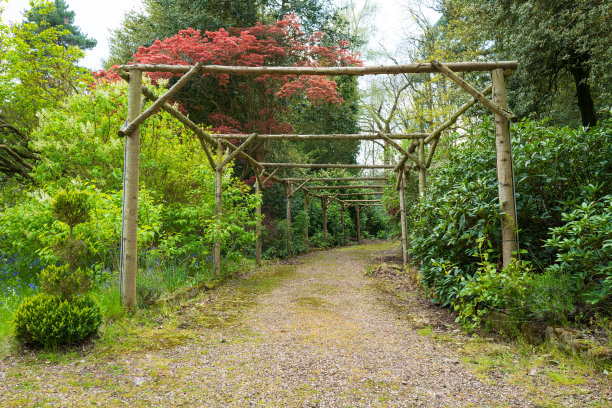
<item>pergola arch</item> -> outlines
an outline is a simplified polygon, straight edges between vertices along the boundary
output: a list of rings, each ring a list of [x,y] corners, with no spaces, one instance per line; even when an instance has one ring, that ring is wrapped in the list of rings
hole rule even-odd
[[[500,201],[504,215],[501,220],[502,236],[503,266],[508,265],[517,248],[517,231],[509,124],[515,117],[507,108],[505,85],[505,77],[519,66],[516,61],[482,62],[461,62],[443,63],[435,60],[427,63],[385,66],[355,67],[254,67],[187,65],[173,65],[137,64],[118,67],[119,75],[129,83],[127,121],[117,133],[125,138],[124,186],[120,270],[121,299],[125,307],[134,309],[136,302],[138,185],[140,139],[139,126],[148,118],[163,109],[195,133],[209,163],[216,173],[216,220],[219,229],[222,210],[222,184],[223,170],[234,158],[239,157],[250,164],[255,174],[255,192],[259,195],[266,182],[272,180],[283,185],[287,199],[287,222],[291,226],[291,199],[299,190],[305,193],[304,205],[307,212],[310,201],[314,196],[322,200],[324,233],[326,233],[326,209],[334,200],[342,205],[342,223],[344,231],[344,209],[352,206],[356,207],[358,236],[360,242],[359,220],[360,208],[381,204],[380,199],[349,199],[353,193],[343,193],[344,190],[368,190],[364,195],[376,196],[383,186],[379,184],[307,185],[312,182],[325,182],[386,181],[385,177],[280,178],[275,174],[282,168],[322,169],[327,168],[371,169],[393,170],[397,175],[396,189],[399,193],[403,262],[407,262],[405,207],[405,188],[406,172],[417,169],[419,176],[419,194],[424,197],[426,184],[426,172],[430,165],[442,132],[454,124],[470,107],[479,102],[495,115],[495,147]],[[261,75],[353,75],[404,74],[409,73],[442,73],[472,96],[472,100],[465,104],[445,122],[429,133],[388,133],[305,135],[283,134],[210,134],[166,102],[194,76],[200,74]],[[394,165],[284,163],[259,162],[245,152],[246,147],[258,140],[382,140],[400,153],[401,159]],[[166,72],[184,75],[160,98],[142,84],[142,72]],[[491,72],[492,84],[481,92],[459,77],[456,72]],[[258,214],[256,256],[259,265],[261,261],[261,205]],[[219,274],[221,243],[217,237],[214,247],[214,272]],[[142,96],[154,103],[142,112]],[[412,140],[408,148],[403,148],[396,140]],[[242,140],[241,145],[234,146],[230,139]],[[429,154],[425,156],[425,145],[430,145]],[[319,190],[336,192],[332,193],[318,193]],[[485,96],[493,92],[492,100]],[[215,159],[212,149],[217,149]]]

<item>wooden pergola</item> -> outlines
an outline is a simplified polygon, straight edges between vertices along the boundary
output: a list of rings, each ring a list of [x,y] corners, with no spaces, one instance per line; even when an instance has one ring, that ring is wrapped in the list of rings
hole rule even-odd
[[[287,223],[291,232],[291,200],[298,191],[303,191],[306,212],[313,196],[322,200],[324,240],[327,240],[327,207],[336,200],[342,207],[342,228],[344,237],[344,209],[352,206],[356,207],[357,225],[357,240],[361,242],[360,223],[360,208],[382,205],[380,199],[350,199],[354,194],[376,196],[382,194],[383,184],[365,184],[368,181],[384,183],[386,177],[281,178],[275,175],[282,168],[322,169],[372,169],[393,170],[397,175],[396,189],[400,197],[401,237],[403,260],[407,264],[405,204],[405,185],[407,171],[416,170],[419,175],[419,194],[423,198],[426,188],[426,173],[430,165],[442,132],[454,124],[463,113],[478,102],[495,114],[495,147],[500,203],[504,214],[501,220],[502,234],[503,265],[507,267],[517,248],[517,231],[509,124],[515,117],[507,108],[505,78],[518,67],[517,61],[442,63],[435,60],[428,63],[364,67],[253,67],[186,65],[125,65],[118,68],[120,76],[129,83],[127,120],[118,133],[125,138],[124,186],[120,270],[121,297],[124,307],[135,308],[136,300],[138,196],[140,136],[140,125],[147,119],[161,110],[166,111],[194,133],[198,139],[208,162],[216,174],[216,222],[219,230],[222,212],[222,181],[224,168],[233,160],[239,157],[250,165],[255,175],[255,193],[259,194],[269,179],[284,185],[287,202]],[[194,76],[205,74],[221,74],[254,76],[269,75],[350,75],[405,74],[410,73],[442,73],[471,95],[472,99],[464,105],[445,122],[429,133],[394,133],[302,135],[286,134],[210,134],[166,102]],[[400,160],[394,165],[285,163],[259,162],[244,151],[257,140],[279,140],[288,141],[311,140],[382,140],[400,153]],[[160,98],[142,84],[142,72],[164,72],[184,75]],[[487,72],[491,74],[492,84],[481,92],[458,76],[456,72]],[[256,253],[257,263],[261,265],[261,204],[257,210],[257,238]],[[221,264],[221,242],[217,236],[214,245],[214,272],[219,275]],[[329,181],[346,183],[359,181],[364,184],[312,185],[308,183]],[[154,103],[142,112],[142,96]],[[397,141],[411,140],[410,145],[404,149]],[[349,189],[367,191],[356,193],[341,193]],[[288,231],[288,246],[291,253],[291,237]],[[430,145],[429,153],[425,157],[425,145]],[[231,139],[241,141],[240,145],[231,144]],[[304,236],[308,246],[308,225]],[[320,190],[336,193],[316,193]],[[492,92],[492,100],[486,97]]]

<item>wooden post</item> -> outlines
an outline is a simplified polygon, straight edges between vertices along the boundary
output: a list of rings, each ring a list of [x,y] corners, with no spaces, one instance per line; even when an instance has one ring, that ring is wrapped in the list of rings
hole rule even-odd
[[[405,172],[401,171],[397,176],[401,178],[399,195],[400,201],[400,211],[401,233],[401,239],[402,255],[403,265],[407,265],[407,233],[406,229],[405,206]]]
[[[361,238],[360,219],[360,206],[358,205],[356,206],[357,230],[357,240],[358,244],[361,244]]]
[[[425,198],[426,182],[426,169],[423,164],[423,166],[419,166],[419,194],[421,199]],[[418,148],[418,158],[420,163],[425,163],[425,145],[424,141],[420,138]]]
[[[261,202],[257,205],[256,214],[257,219],[256,222],[256,234],[257,238],[256,245],[256,261],[258,266],[262,266],[262,234],[261,211]],[[258,196],[261,194],[260,177],[258,174],[255,181],[255,192]]]
[[[216,230],[214,246],[214,275],[219,277],[221,269],[221,241],[220,236],[222,212],[222,191],[223,169],[220,165],[223,161],[223,149],[220,139],[217,143],[217,165],[215,170],[216,176],[215,202],[216,208],[215,216],[216,224]]]
[[[308,192],[304,192],[304,210],[306,214],[305,233],[305,245],[306,251],[308,251],[309,243],[309,204],[310,198]]]
[[[287,229],[287,245],[288,255],[292,254],[292,243],[291,239],[292,233],[291,207],[292,193],[292,183],[287,181],[286,188],[286,192],[287,196],[286,207]]]
[[[326,246],[327,244],[327,198],[325,197],[321,197],[322,208],[323,212],[323,224],[324,242]]]
[[[343,245],[346,245],[345,225],[345,206],[343,203],[341,206],[341,216],[342,234],[342,239]]]
[[[509,121],[505,116],[495,113],[495,142],[498,184],[499,197],[502,213],[501,225],[502,229],[502,245],[503,267],[507,267],[518,248],[517,237],[517,229],[513,173],[512,163],[511,142],[509,128]],[[503,109],[507,109],[505,82],[503,69],[496,69],[491,72],[493,87],[493,102]]]
[[[139,172],[140,132],[139,126],[126,136],[124,159],[124,184],[122,218],[122,233],[120,267],[121,300],[124,307],[130,310],[134,310],[136,306],[137,246],[138,214]],[[141,103],[142,71],[130,71],[129,78],[128,103],[128,115],[127,119],[130,123],[141,113]]]

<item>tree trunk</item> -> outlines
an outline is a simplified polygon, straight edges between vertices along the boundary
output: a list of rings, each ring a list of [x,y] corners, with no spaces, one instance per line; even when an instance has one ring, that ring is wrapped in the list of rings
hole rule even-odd
[[[123,210],[122,215],[122,235],[120,265],[120,276],[121,298],[123,306],[130,310],[134,310],[136,306],[137,244],[138,217],[139,171],[140,133],[139,126],[125,137]],[[142,71],[130,71],[128,98],[128,122],[134,119],[141,113],[141,101]]]
[[[218,141],[217,146],[217,167],[215,171],[216,176],[215,191],[215,211],[216,229],[214,247],[214,275],[219,277],[221,268],[221,236],[222,202],[222,192],[223,168],[218,166],[222,163],[224,155],[221,141]]]
[[[257,237],[256,246],[256,261],[258,266],[262,266],[262,233],[261,210],[261,200],[257,207],[256,212],[257,221],[256,222],[256,233]],[[260,186],[260,175],[257,175],[255,182],[256,189],[255,191],[257,195],[260,195],[262,186]]]
[[[292,189],[292,183],[288,181],[287,186],[286,208],[287,230],[287,237],[286,235],[287,243],[287,247],[288,255],[292,255],[292,243],[291,239],[292,235],[292,230],[291,207],[291,203],[292,195],[291,197]]]
[[[358,244],[361,244],[361,236],[360,217],[360,208],[357,204],[356,209],[356,216],[357,226],[356,224],[357,230],[357,240]]]
[[[401,233],[401,240],[402,254],[403,266],[407,265],[407,233],[406,229],[405,206],[405,172],[401,171],[398,173],[398,177],[401,177],[400,189],[399,193],[400,203],[400,211]]]
[[[324,196],[323,198],[322,196],[321,201],[323,213],[323,224],[324,242],[327,247],[327,204],[328,206],[327,200]]]
[[[507,267],[516,252],[518,248],[517,235],[517,220],[515,204],[513,171],[512,166],[512,162],[511,141],[509,129],[509,122],[505,117],[496,113],[495,116],[495,144],[499,199],[502,211],[501,218],[503,268]],[[496,69],[491,72],[493,87],[493,101],[503,109],[507,107],[505,84],[503,69]]]
[[[574,67],[570,68],[572,74],[575,82],[579,108],[581,113],[582,125],[588,127],[596,126],[597,120],[594,104],[591,93],[590,86],[588,82],[589,73],[587,68],[579,62]]]

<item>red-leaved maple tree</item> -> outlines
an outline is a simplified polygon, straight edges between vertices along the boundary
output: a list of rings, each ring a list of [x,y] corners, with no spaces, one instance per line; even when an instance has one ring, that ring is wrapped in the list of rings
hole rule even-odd
[[[331,46],[322,46],[323,34],[319,32],[311,35],[304,34],[296,16],[289,16],[273,25],[258,24],[253,27],[224,29],[212,32],[189,29],[183,30],[173,37],[155,41],[150,47],[141,47],[134,56],[134,62],[149,64],[192,65],[200,61],[207,65],[254,66],[336,66],[359,65],[360,61],[348,51],[348,43],[344,42]],[[288,104],[282,100],[301,94],[314,103],[339,103],[343,102],[337,91],[335,81],[321,76],[280,76],[240,77],[221,74],[217,75],[203,75],[196,85],[187,88],[177,98],[191,115],[196,115],[198,122],[211,125],[214,132],[225,133],[278,133],[291,131],[289,124],[279,121],[279,115]],[[151,73],[150,78],[155,79],[173,77],[168,73]]]
[[[307,66],[312,67],[361,65],[361,61],[349,51],[347,41],[332,45],[323,45],[324,35],[319,32],[309,35],[304,33],[296,16],[288,16],[283,20],[271,25],[258,24],[252,27],[223,29],[214,32],[186,29],[172,37],[155,41],[150,47],[141,47],[133,57],[133,63],[153,64],[192,65],[200,61],[207,65],[248,66]],[[231,76],[224,74],[206,74],[193,80],[174,97],[189,114],[192,119],[201,124],[212,127],[212,131],[218,133],[288,133],[292,131],[290,124],[282,121],[282,114],[290,105],[291,98],[306,98],[314,104],[343,103],[333,79],[322,76]],[[148,74],[153,81],[166,77],[172,80],[181,75],[156,72]],[[259,159],[263,159],[267,148],[265,144],[250,152]],[[102,79],[109,78],[108,73],[98,73]]]

